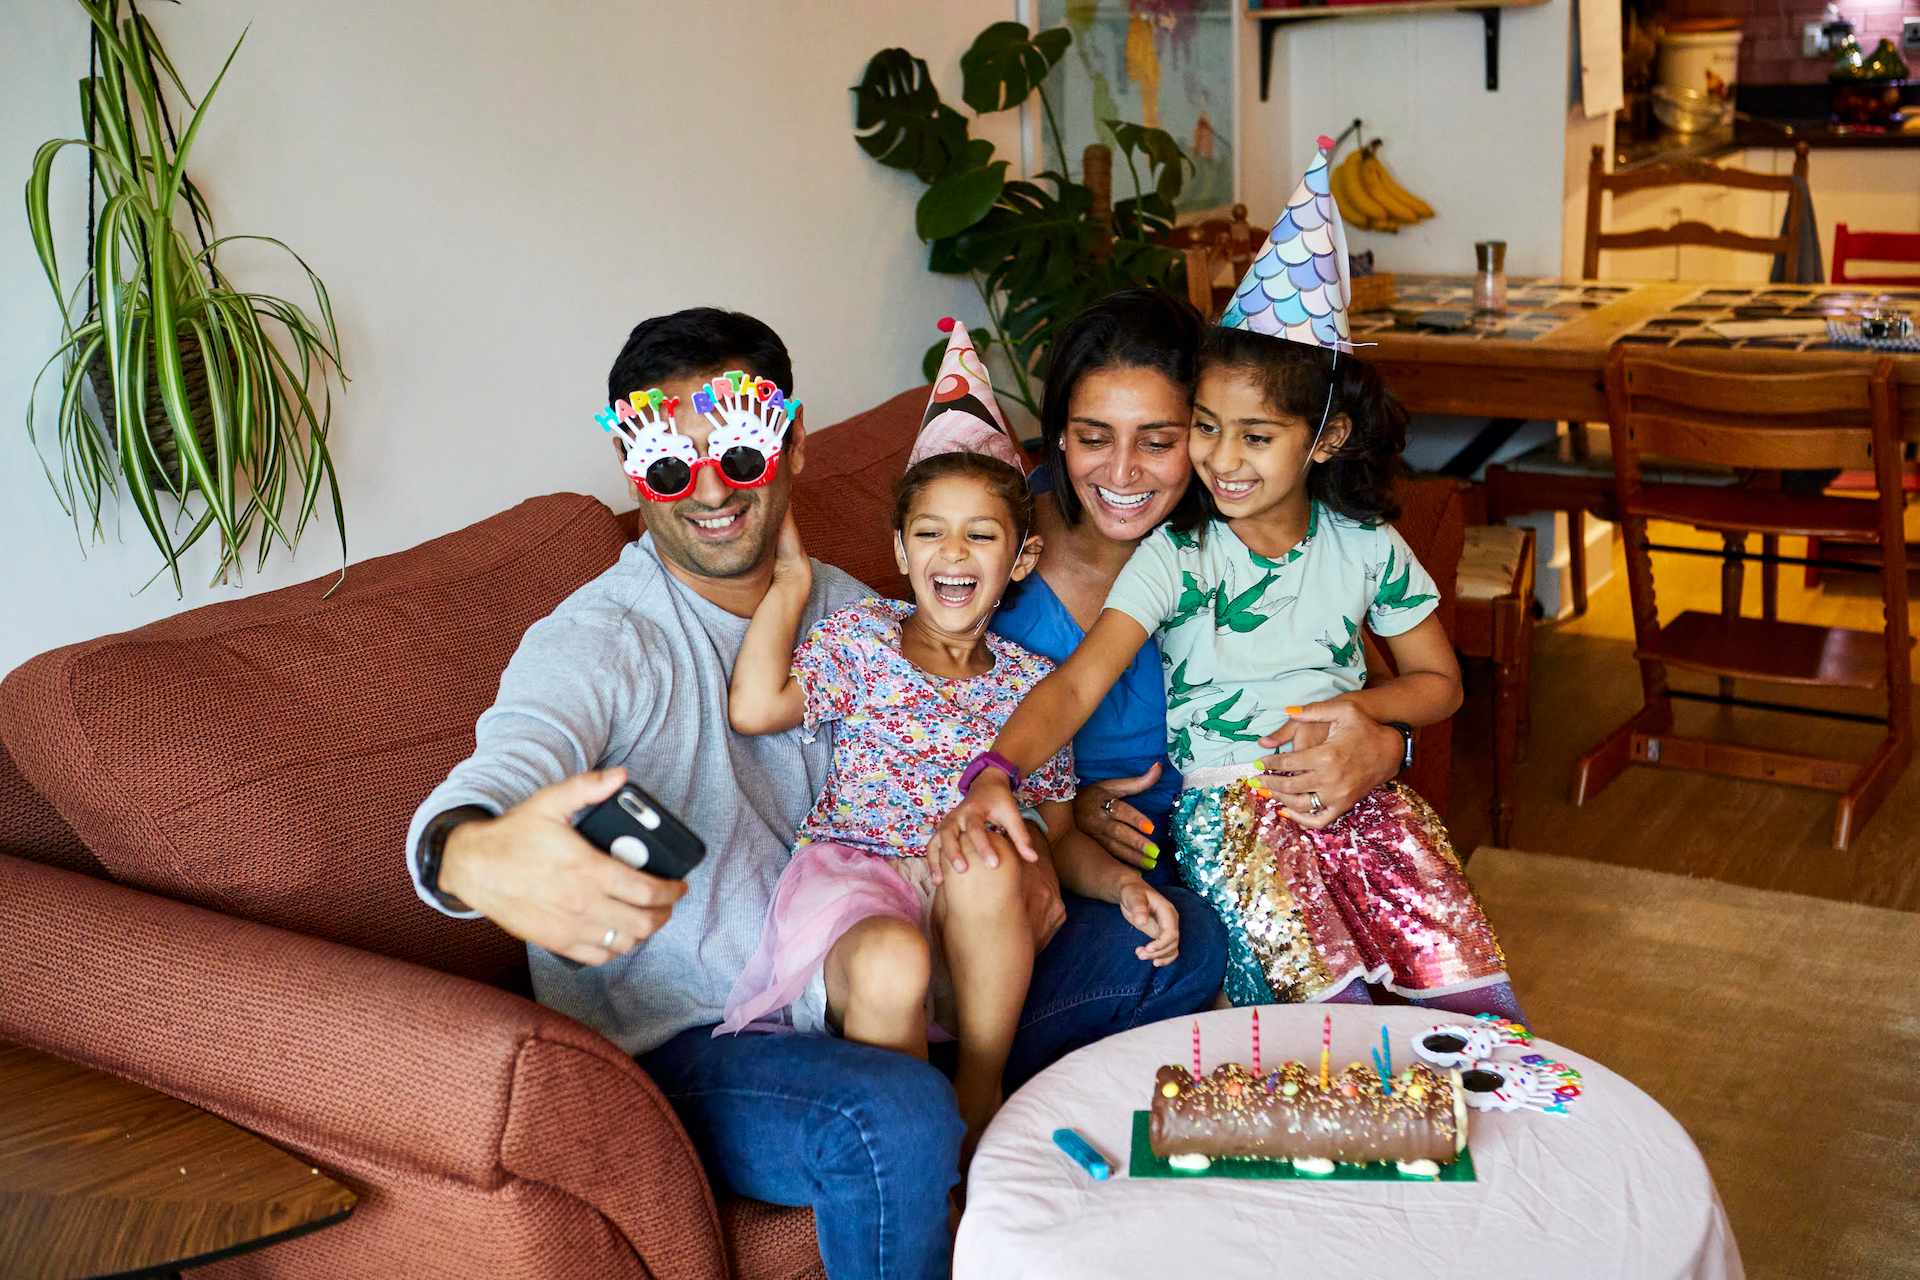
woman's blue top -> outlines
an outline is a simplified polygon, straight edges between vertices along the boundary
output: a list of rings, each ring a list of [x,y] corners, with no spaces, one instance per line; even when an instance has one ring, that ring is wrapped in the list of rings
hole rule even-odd
[[[1163,772],[1153,788],[1126,801],[1154,823],[1156,832],[1165,831],[1172,804],[1181,787],[1181,777],[1166,753],[1167,711],[1164,680],[1157,643],[1149,639],[1073,740],[1076,768],[1080,782],[1088,783],[1143,774],[1157,761]],[[1056,663],[1062,663],[1086,635],[1038,571],[1021,581],[1010,584],[990,624],[990,630]]]

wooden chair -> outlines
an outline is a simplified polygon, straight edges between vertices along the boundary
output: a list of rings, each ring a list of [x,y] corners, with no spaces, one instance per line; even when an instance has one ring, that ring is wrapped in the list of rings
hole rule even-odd
[[[1493,734],[1495,762],[1495,788],[1489,811],[1496,845],[1507,846],[1515,812],[1515,763],[1524,756],[1530,720],[1530,688],[1534,632],[1535,536],[1533,530],[1492,525],[1467,526],[1456,586],[1454,645],[1462,655],[1490,659],[1494,667]]]
[[[1900,475],[1901,450],[1893,362],[1810,373],[1728,372],[1637,358],[1616,347],[1606,370],[1610,423],[1644,702],[1641,710],[1575,763],[1572,802],[1582,805],[1633,762],[1840,791],[1832,845],[1844,850],[1890,789],[1912,756],[1910,649]],[[1738,535],[1857,537],[1879,532],[1886,548],[1881,574],[1886,626],[1878,633],[1687,610],[1663,626],[1658,622],[1650,550],[1647,520],[1669,520]],[[1841,712],[1672,690],[1666,682],[1668,666],[1719,676],[1797,685],[1886,690],[1886,737],[1865,764],[1671,733],[1673,697],[1830,717]],[[1874,468],[1880,489],[1876,502],[1817,496],[1642,484],[1642,454],[1720,461],[1751,468]]]
[[[1598,278],[1600,251],[1693,245],[1784,256],[1784,281],[1797,283],[1802,224],[1806,215],[1809,145],[1802,141],[1795,146],[1795,159],[1791,176],[1759,174],[1691,159],[1622,174],[1605,172],[1605,147],[1594,145],[1590,160],[1582,275],[1587,279]],[[1663,228],[1603,233],[1600,228],[1604,194],[1620,195],[1653,188],[1691,184],[1783,193],[1789,198],[1784,233],[1766,238],[1715,228],[1699,221],[1683,220]]]
[[[1764,175],[1693,159],[1616,175],[1605,171],[1605,148],[1595,145],[1591,151],[1582,271],[1583,278],[1598,279],[1601,250],[1693,245],[1784,256],[1786,281],[1797,280],[1802,226],[1806,214],[1809,147],[1803,142],[1796,145],[1792,176]],[[1586,606],[1584,515],[1612,520],[1614,481],[1610,464],[1589,454],[1580,423],[1570,435],[1487,471],[1489,518],[1500,521],[1533,511],[1552,510],[1566,513],[1569,533],[1569,572],[1573,580],[1574,616],[1584,614]],[[1781,236],[1759,237],[1713,228],[1699,221],[1679,221],[1668,227],[1625,232],[1601,232],[1605,195],[1692,184],[1783,193],[1789,198],[1786,226]],[[1684,482],[1733,484],[1735,477],[1721,468],[1717,478],[1696,467]],[[1778,578],[1770,564],[1762,578],[1770,615]],[[1739,573],[1730,567],[1727,578],[1730,603],[1737,612]]]
[[[1223,313],[1241,277],[1249,266],[1264,236],[1247,221],[1247,207],[1243,204],[1233,205],[1230,220],[1214,218],[1176,226],[1161,240],[1168,247],[1182,251],[1186,259],[1189,300],[1204,317],[1213,320]],[[1230,267],[1230,283],[1215,287],[1213,281],[1223,263]]]
[[[1882,262],[1920,263],[1920,234],[1910,233],[1866,232],[1852,233],[1844,222],[1835,225],[1831,280],[1837,284],[1866,284],[1920,287],[1920,275],[1898,276],[1871,276],[1852,274],[1847,269],[1847,263],[1854,259]]]

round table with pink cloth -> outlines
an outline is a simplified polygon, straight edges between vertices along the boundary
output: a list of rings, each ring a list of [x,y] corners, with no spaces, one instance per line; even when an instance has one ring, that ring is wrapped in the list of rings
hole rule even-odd
[[[1468,1127],[1475,1182],[1131,1178],[1127,1166],[1133,1114],[1148,1107],[1157,1068],[1192,1062],[1192,1020],[1175,1020],[1143,1027],[1080,1050],[1036,1077],[1009,1100],[983,1137],[969,1174],[967,1205],[955,1245],[955,1280],[1183,1280],[1187,1277],[1363,1277],[1374,1280],[1435,1276],[1740,1280],[1742,1264],[1709,1171],[1682,1127],[1638,1087],[1581,1055],[1537,1039],[1529,1051],[1574,1066],[1583,1078],[1565,1113],[1473,1111]],[[1363,1061],[1388,1027],[1397,1069],[1412,1061],[1409,1039],[1426,1025],[1472,1019],[1409,1007],[1292,1005],[1261,1007],[1262,1062],[1269,1070],[1290,1058],[1319,1067],[1323,1015],[1332,1015],[1332,1069]],[[1204,1072],[1224,1061],[1250,1061],[1251,1011],[1233,1008],[1199,1015]],[[1054,1144],[1051,1134],[1063,1126],[1078,1131],[1113,1166],[1110,1179],[1096,1182]]]

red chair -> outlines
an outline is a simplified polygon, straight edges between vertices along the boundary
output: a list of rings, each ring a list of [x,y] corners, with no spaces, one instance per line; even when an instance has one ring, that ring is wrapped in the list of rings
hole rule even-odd
[[[1832,257],[1832,282],[1838,284],[1866,284],[1920,287],[1920,276],[1868,276],[1848,274],[1846,267],[1850,259],[1880,262],[1920,263],[1920,233],[1871,232],[1852,233],[1845,223],[1836,224]],[[1863,544],[1829,543],[1819,539],[1809,539],[1808,559],[1842,559],[1870,566],[1878,564],[1878,541]],[[1872,471],[1844,471],[1829,488],[1829,492],[1870,493],[1876,488]],[[1903,465],[1903,487],[1908,496],[1920,492],[1920,467],[1910,460]],[[1805,570],[1805,585],[1811,589],[1820,582],[1821,567],[1809,564]],[[1909,546],[1911,556],[1920,546]]]
[[[1868,276],[1848,274],[1846,267],[1849,259],[1920,264],[1920,233],[1871,232],[1851,233],[1845,223],[1835,225],[1831,278],[1834,284],[1867,284],[1920,287],[1920,275],[1898,276]]]

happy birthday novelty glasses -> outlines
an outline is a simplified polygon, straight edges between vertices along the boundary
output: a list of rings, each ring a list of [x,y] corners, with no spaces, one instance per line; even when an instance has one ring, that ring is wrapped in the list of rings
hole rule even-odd
[[[764,485],[774,477],[783,439],[800,402],[788,399],[773,382],[738,371],[729,371],[701,387],[693,394],[693,408],[713,424],[704,458],[690,438],[678,432],[673,421],[680,397],[666,397],[658,388],[635,392],[595,415],[600,427],[620,440],[624,454],[623,468],[650,501],[675,501],[691,493],[699,466],[712,465],[729,488],[744,489]]]

